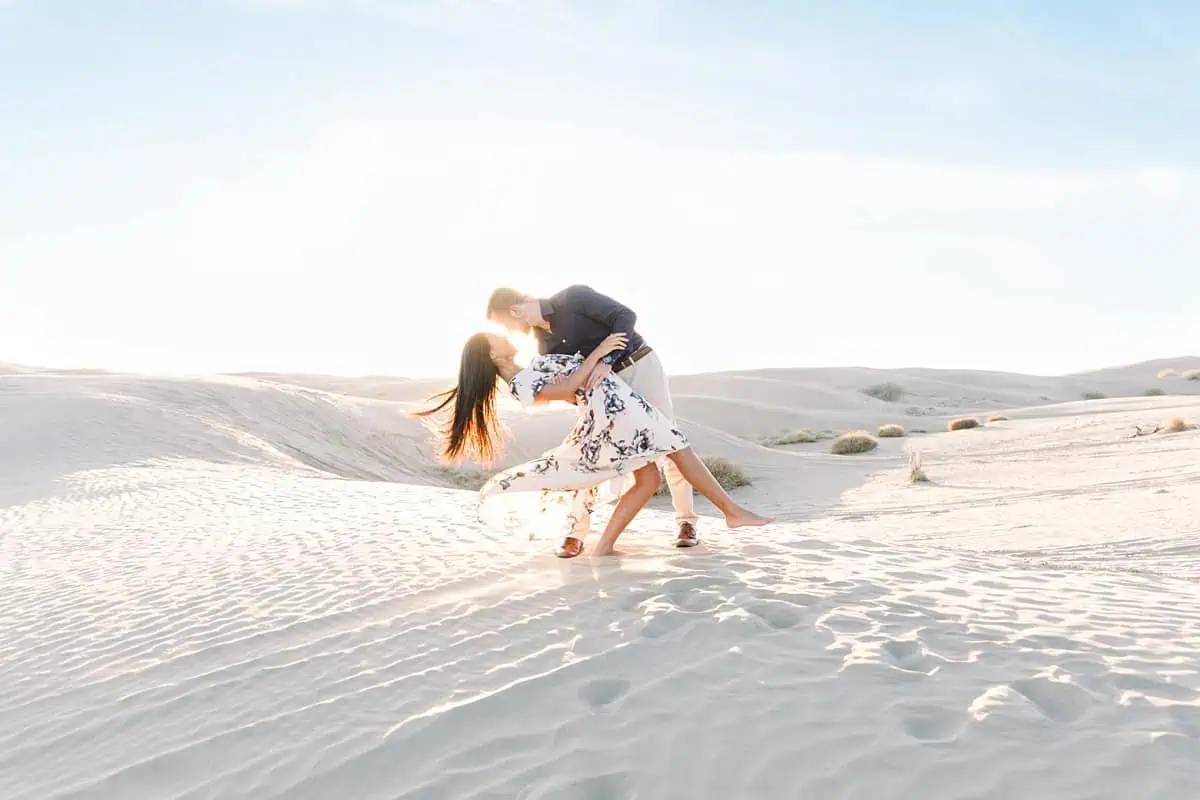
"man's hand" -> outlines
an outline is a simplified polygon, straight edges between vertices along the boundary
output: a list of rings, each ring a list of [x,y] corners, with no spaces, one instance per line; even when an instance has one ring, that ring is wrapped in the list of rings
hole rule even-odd
[[[610,364],[601,363],[594,368],[585,385],[586,390],[590,392],[600,385],[605,378],[612,374],[612,368]]]

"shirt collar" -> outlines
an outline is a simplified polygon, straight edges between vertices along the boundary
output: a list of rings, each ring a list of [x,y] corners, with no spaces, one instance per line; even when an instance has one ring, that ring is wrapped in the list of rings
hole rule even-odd
[[[553,317],[556,311],[553,301],[549,299],[539,299],[540,313],[543,319],[547,321],[552,317]]]

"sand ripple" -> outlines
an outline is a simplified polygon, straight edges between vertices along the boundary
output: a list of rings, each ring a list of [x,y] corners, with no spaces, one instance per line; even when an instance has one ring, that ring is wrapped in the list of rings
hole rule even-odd
[[[1054,550],[981,546],[967,524],[986,517],[951,486],[931,487],[923,510],[888,514],[912,488],[886,475],[821,519],[734,534],[703,525],[711,547],[683,554],[666,547],[670,518],[655,511],[639,519],[621,559],[565,562],[476,526],[470,495],[428,487],[324,477],[317,470],[266,458],[235,463],[178,454],[67,472],[32,498],[0,507],[0,796],[13,800],[63,798],[383,798],[1008,797],[1177,798],[1200,796],[1200,589],[1190,580],[1196,553],[1173,531],[1071,543],[1072,519],[1045,517],[1074,558],[1058,559]],[[931,459],[935,475],[952,484],[950,462]],[[1152,572],[1123,568],[1129,563],[1175,566]]]

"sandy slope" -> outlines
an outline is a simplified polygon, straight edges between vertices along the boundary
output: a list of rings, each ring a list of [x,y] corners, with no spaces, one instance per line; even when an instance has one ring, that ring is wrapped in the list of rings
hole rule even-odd
[[[885,443],[870,457],[835,458],[821,446],[761,448],[727,407],[690,423],[699,447],[740,459],[757,479],[744,497],[784,513],[784,524],[734,534],[704,525],[708,547],[681,553],[665,547],[670,519],[651,511],[637,521],[620,559],[557,561],[540,542],[516,542],[475,525],[471,495],[440,488],[418,425],[396,413],[406,405],[245,378],[173,379],[117,375],[17,374],[0,378],[0,796],[7,798],[673,798],[678,797],[1185,798],[1200,792],[1200,548],[1200,430],[1128,439],[1134,427],[1178,415],[1200,422],[1200,398],[1182,396],[1064,403],[1014,411],[1012,422]],[[905,379],[931,407],[956,410],[1017,395],[1074,401],[1077,377],[1020,387],[969,373],[921,385],[914,370]],[[758,375],[679,379],[688,397],[735,398],[740,408],[786,406],[820,389],[817,380]],[[562,414],[512,418],[522,442],[561,435]],[[863,374],[846,371],[846,384],[823,388],[831,409],[853,417]],[[904,452],[919,447],[933,484],[905,483]],[[822,427],[839,428],[839,419],[799,407]]]

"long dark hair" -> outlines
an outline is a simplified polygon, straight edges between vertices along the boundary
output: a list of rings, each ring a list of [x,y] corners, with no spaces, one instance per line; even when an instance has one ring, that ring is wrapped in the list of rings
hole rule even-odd
[[[448,461],[457,462],[469,457],[486,466],[492,465],[500,454],[501,442],[499,422],[495,407],[499,373],[491,357],[491,345],[485,333],[476,333],[466,343],[462,351],[457,386],[430,398],[434,407],[415,413],[421,417],[428,417],[453,404],[453,414],[442,430],[443,442],[441,455]]]

